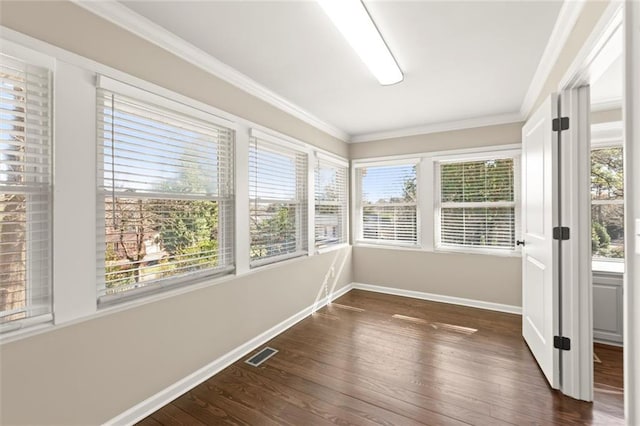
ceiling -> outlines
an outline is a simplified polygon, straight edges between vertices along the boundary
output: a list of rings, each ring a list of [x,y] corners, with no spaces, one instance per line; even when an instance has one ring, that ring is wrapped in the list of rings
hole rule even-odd
[[[148,1],[120,1],[124,5],[243,74],[295,105],[353,137],[441,123],[518,113],[562,6],[562,1],[365,1],[368,10],[404,73],[405,81],[392,86],[380,86],[316,2],[310,1]]]
[[[622,57],[620,54],[610,65],[591,85],[591,90],[590,94],[591,98],[591,102],[596,108],[600,105],[607,107],[619,103],[621,106],[622,98],[623,83],[622,62]]]

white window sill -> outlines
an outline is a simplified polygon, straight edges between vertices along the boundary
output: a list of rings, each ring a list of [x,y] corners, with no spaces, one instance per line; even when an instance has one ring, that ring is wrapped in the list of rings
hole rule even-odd
[[[279,264],[286,261],[294,259],[308,256],[308,251],[297,251],[295,252],[289,253],[277,256],[270,257],[257,259],[250,262],[250,269],[262,268],[263,267],[274,264]]]
[[[437,247],[434,251],[437,253],[444,253],[476,255],[485,255],[503,257],[521,257],[521,250],[495,249],[490,249],[463,247]]]
[[[411,245],[390,244],[376,243],[358,241],[353,245],[356,247],[370,248],[396,250],[415,251],[433,253],[453,254],[480,255],[506,257],[510,257],[521,258],[521,252],[513,250],[501,250],[479,249],[455,248],[442,247],[434,249]]]
[[[625,271],[625,266],[623,261],[607,260],[597,260],[593,259],[592,262],[592,271],[597,273],[618,274],[622,275]]]
[[[322,254],[342,249],[350,246],[349,245],[348,243],[338,243],[340,244],[335,244],[316,249],[316,254]]]
[[[353,246],[369,248],[392,249],[399,250],[422,251],[424,250],[417,244],[405,244],[390,242],[385,242],[363,241],[356,241]]]
[[[46,314],[33,318],[29,318],[7,323],[0,327],[0,344],[11,342],[31,335],[39,331],[45,331],[53,327],[53,314]]]

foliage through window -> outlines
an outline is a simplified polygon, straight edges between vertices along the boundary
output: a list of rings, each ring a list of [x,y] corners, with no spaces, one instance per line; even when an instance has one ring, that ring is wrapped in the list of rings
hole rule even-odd
[[[319,248],[347,242],[347,207],[348,203],[347,194],[347,181],[348,167],[322,158],[317,160],[315,172],[315,213],[314,217],[315,229],[315,246]]]
[[[100,89],[98,93],[98,123],[100,164],[99,184],[103,198],[104,219],[98,233],[98,253],[104,279],[99,285],[100,296],[129,291],[141,287],[171,283],[187,278],[233,271],[233,131],[227,128],[119,94]]]
[[[513,158],[490,159],[492,160],[443,162],[438,164],[440,181],[439,194],[440,202],[439,209],[439,246],[444,247],[458,247],[514,249],[516,220],[516,204],[515,167]]]
[[[623,147],[594,148],[591,153],[591,185],[592,207],[592,253],[594,258],[607,259],[624,259],[624,187],[623,164]]]
[[[363,167],[357,168],[357,176],[359,191],[359,209],[361,232],[362,241],[382,242],[386,241],[391,242],[410,244],[417,244],[417,221],[416,164],[401,164],[399,165],[386,165]]]
[[[51,312],[50,239],[51,161],[51,127],[50,70],[0,53],[0,324],[16,321],[47,317]]]
[[[250,266],[256,266],[286,258],[306,254],[308,237],[307,232],[307,182],[308,158],[306,153],[269,142],[254,136],[251,141],[249,153],[250,236]]]

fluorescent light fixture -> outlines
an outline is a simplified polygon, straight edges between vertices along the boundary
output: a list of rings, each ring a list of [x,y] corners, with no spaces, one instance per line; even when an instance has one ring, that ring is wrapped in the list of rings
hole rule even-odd
[[[320,5],[362,60],[382,85],[389,85],[397,83],[403,80],[403,74],[363,4],[360,0],[317,0]]]

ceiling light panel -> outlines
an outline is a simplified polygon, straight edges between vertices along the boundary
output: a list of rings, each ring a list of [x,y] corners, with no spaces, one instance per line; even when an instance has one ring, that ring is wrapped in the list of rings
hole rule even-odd
[[[360,0],[318,0],[319,4],[369,69],[382,85],[389,85],[397,83],[403,80],[403,74],[363,4]]]

